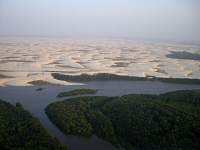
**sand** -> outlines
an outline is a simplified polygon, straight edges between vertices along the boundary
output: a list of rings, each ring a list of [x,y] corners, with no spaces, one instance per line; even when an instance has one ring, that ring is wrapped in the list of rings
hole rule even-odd
[[[51,73],[57,72],[59,73],[75,75],[83,73],[93,74],[94,73],[112,73],[124,75],[139,76],[175,77],[178,78],[200,78],[200,62],[197,60],[188,60],[167,58],[166,55],[173,51],[183,51],[195,53],[200,53],[200,47],[192,45],[183,45],[172,43],[145,42],[141,41],[123,40],[93,39],[94,40],[86,39],[88,40],[74,39],[59,39],[37,38],[0,38],[0,74],[4,76],[4,78],[0,78],[0,86],[12,85],[21,86],[28,86],[30,81],[41,80],[49,82],[53,84],[69,85],[72,84],[80,84],[78,83],[70,83],[56,80],[52,78]],[[12,78],[5,78],[7,76],[12,76]]]

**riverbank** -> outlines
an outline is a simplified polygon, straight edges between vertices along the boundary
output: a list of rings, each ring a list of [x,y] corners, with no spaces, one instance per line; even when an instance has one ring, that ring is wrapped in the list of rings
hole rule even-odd
[[[79,149],[86,150],[116,150],[111,144],[104,141],[93,135],[91,138],[86,138],[74,136],[67,136],[62,133],[48,118],[45,113],[44,110],[48,104],[59,101],[63,101],[63,98],[57,98],[57,95],[61,92],[65,92],[77,89],[83,89],[81,88],[91,89],[95,89],[98,91],[93,96],[120,96],[129,94],[133,93],[134,94],[156,94],[156,95],[172,91],[183,90],[200,89],[200,85],[194,84],[196,85],[190,84],[182,84],[168,83],[157,81],[126,81],[120,80],[116,81],[112,80],[113,81],[97,81],[85,82],[85,84],[79,85],[58,86],[54,85],[54,86],[49,85],[45,86],[10,86],[0,87],[0,98],[15,105],[16,102],[20,102],[24,107],[27,110],[35,117],[39,119],[42,124],[52,136],[54,136],[59,139],[60,142],[68,146],[70,150],[75,150]],[[41,87],[44,90],[36,90]]]
[[[61,81],[72,82],[82,82],[99,81],[106,81],[117,80],[134,81],[157,81],[170,83],[187,84],[200,84],[200,79],[181,78],[162,78],[153,76],[141,77],[132,76],[122,75],[112,74],[106,73],[90,74],[72,75],[68,75],[57,73],[52,73],[53,78]]]

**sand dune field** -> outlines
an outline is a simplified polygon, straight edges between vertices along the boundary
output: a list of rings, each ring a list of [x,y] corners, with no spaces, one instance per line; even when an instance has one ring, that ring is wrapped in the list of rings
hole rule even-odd
[[[169,43],[147,42],[127,40],[108,40],[98,39],[94,40],[54,39],[50,39],[42,38],[38,39],[28,38],[0,38],[0,85],[29,85],[28,82],[35,80],[43,80],[55,84],[75,84],[73,83],[69,83],[56,80],[52,78],[51,73],[57,72],[59,73],[75,75],[76,74],[86,73],[90,74],[97,73],[113,73],[122,75],[141,76],[173,77],[184,78],[200,78],[200,61],[197,59],[182,59],[170,58],[166,56],[172,52],[188,52],[196,54],[200,54],[200,47],[196,46],[175,44]]]

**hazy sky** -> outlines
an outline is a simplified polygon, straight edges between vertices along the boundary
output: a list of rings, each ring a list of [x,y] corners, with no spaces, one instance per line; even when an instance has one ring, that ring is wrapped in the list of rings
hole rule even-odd
[[[61,36],[72,37],[117,37],[154,39],[186,41],[191,42],[200,42],[200,0],[0,0],[0,36]]]

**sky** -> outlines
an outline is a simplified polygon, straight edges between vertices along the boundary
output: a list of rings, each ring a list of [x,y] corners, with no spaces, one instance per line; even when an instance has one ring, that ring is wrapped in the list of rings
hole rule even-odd
[[[153,39],[160,40],[183,41],[190,42],[196,42],[200,44],[200,0],[0,0],[0,36],[21,36],[70,37],[100,37],[107,38],[109,37],[120,38]]]

